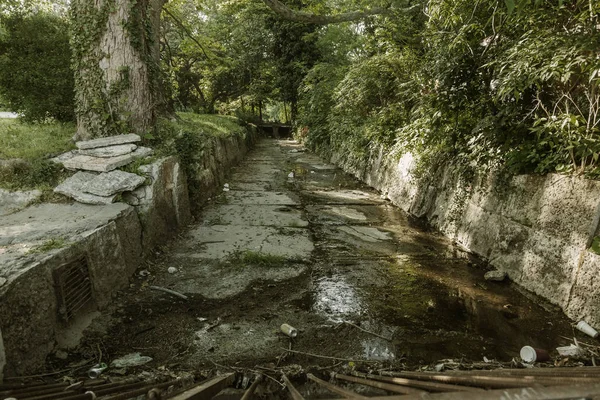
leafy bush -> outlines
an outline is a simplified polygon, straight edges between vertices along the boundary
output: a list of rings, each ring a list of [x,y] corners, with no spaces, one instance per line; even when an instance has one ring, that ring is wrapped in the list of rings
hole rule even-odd
[[[0,36],[0,94],[7,104],[9,108],[22,114],[25,120],[38,122],[53,118],[59,121],[71,121],[75,120],[74,107],[74,79],[70,66],[71,52],[69,44],[69,26],[66,19],[50,14],[38,13],[25,16],[13,14],[2,19],[3,30]]]
[[[564,1],[513,0],[507,1],[429,0],[421,24],[415,14],[412,24],[403,25],[405,16],[373,19],[360,27],[349,25],[348,30],[360,30],[360,40],[367,44],[367,54],[348,55],[334,70],[345,74],[341,79],[325,76],[322,63],[313,68],[303,83],[301,120],[308,135],[307,142],[317,148],[320,143],[360,154],[377,142],[398,152],[411,151],[419,154],[423,163],[431,166],[441,162],[449,162],[471,172],[501,169],[510,173],[535,172],[574,172],[600,177],[600,58],[597,53],[600,40],[600,3],[580,0]]]

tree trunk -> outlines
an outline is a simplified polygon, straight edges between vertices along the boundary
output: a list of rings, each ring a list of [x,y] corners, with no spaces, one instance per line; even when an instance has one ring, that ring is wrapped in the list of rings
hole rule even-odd
[[[71,12],[73,22],[72,43],[75,75],[77,116],[77,140],[128,133],[144,134],[153,128],[158,108],[163,99],[160,93],[159,48],[160,11],[165,0],[73,0]]]

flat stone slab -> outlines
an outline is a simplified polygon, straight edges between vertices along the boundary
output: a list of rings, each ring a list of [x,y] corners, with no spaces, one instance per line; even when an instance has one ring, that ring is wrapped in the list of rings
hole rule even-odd
[[[96,196],[109,197],[125,191],[133,191],[145,182],[145,178],[135,174],[117,170],[96,175],[90,180],[83,184],[82,189],[85,192]]]
[[[154,152],[151,148],[139,147],[134,152],[124,155],[116,157],[107,158],[87,156],[88,155],[77,155],[74,157],[63,162],[63,164],[66,168],[74,170],[83,170],[99,172],[108,172],[128,164],[139,158],[145,157],[150,155]]]
[[[87,141],[81,141],[76,143],[77,148],[81,150],[118,145],[130,143],[135,143],[141,141],[141,137],[137,135],[133,134],[129,134],[125,135],[118,135],[114,136],[95,139]]]
[[[297,228],[278,228],[262,226],[215,225],[213,226],[200,226],[191,232],[192,237],[184,242],[185,253],[180,252],[178,256],[201,259],[222,259],[230,257],[242,251],[249,251],[289,258],[300,259],[308,258],[315,247],[310,239],[310,234],[307,229]],[[190,253],[189,248],[198,249]]]
[[[42,196],[42,192],[38,190],[26,191],[20,191],[12,192],[4,189],[0,189],[0,216],[7,215],[14,212],[24,208],[31,203],[37,200]]]
[[[227,199],[229,204],[244,205],[297,205],[299,203],[286,194],[282,192],[237,191],[232,191],[227,193]]]
[[[317,203],[334,205],[349,205],[356,204],[375,205],[384,204],[387,202],[372,192],[367,192],[359,190],[333,190],[329,191],[323,190],[315,190],[309,192],[310,196],[318,200]]]
[[[67,243],[82,235],[91,232],[113,220],[131,207],[123,203],[117,203],[105,206],[93,206],[76,203],[72,204],[57,204],[43,203],[0,218],[0,275],[9,278],[32,265],[27,260],[36,256],[28,252],[49,239],[63,238]]]
[[[80,171],[67,179],[54,189],[54,192],[70,197],[81,203],[95,205],[105,205],[113,203],[117,195],[103,196],[99,196],[85,192],[88,185],[96,179],[98,175],[91,173]]]
[[[302,211],[286,206],[235,205],[218,205],[220,206],[210,208],[203,213],[203,225],[235,225],[258,226],[304,227],[308,226],[308,221],[302,219]]]
[[[105,158],[116,157],[124,155],[131,153],[136,150],[138,146],[134,144],[122,144],[124,145],[119,145],[89,149],[79,150],[79,154],[86,155],[94,157],[98,157]]]
[[[374,243],[382,241],[386,241],[394,239],[390,233],[381,231],[377,228],[361,226],[343,226],[337,229],[348,234],[356,237],[363,241]]]

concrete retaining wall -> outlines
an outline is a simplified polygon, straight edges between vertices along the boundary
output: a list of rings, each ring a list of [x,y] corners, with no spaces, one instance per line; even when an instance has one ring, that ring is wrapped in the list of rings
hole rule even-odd
[[[427,180],[415,180],[413,173],[416,164],[412,154],[395,157],[382,149],[374,150],[366,160],[353,157],[350,152],[337,149],[333,151],[332,161],[385,194],[392,202],[413,215],[426,218],[432,225],[464,247],[485,258],[496,268],[507,272],[512,280],[562,308],[568,316],[574,319],[583,319],[600,328],[600,256],[588,251],[597,232],[600,215],[600,182],[576,177],[551,174],[544,176],[522,175],[501,183],[492,178],[476,183],[466,183],[450,168],[441,168]]]
[[[0,383],[3,377],[35,373],[43,369],[46,357],[57,348],[74,346],[97,311],[106,307],[117,292],[127,286],[130,278],[150,250],[169,239],[192,219],[190,197],[196,202],[203,202],[219,190],[228,169],[241,160],[255,139],[255,130],[246,134],[224,138],[207,138],[205,149],[198,157],[196,172],[188,180],[177,158],[168,157],[140,168],[148,180],[147,185],[122,197],[129,204],[117,203],[105,206],[95,206],[79,204],[39,204],[0,218]],[[60,306],[55,271],[66,263],[81,259],[86,260],[91,284],[92,300],[76,318],[66,321]],[[196,190],[192,197],[188,193],[188,183]],[[53,248],[40,250],[49,243],[54,243]]]

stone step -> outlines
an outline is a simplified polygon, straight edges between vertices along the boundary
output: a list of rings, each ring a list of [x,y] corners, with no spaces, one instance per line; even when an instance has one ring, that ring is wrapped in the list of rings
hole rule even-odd
[[[81,141],[76,143],[77,148],[81,150],[97,148],[123,144],[140,142],[141,140],[140,136],[133,134],[128,134],[126,135],[120,135],[114,136],[95,139],[87,141]]]

